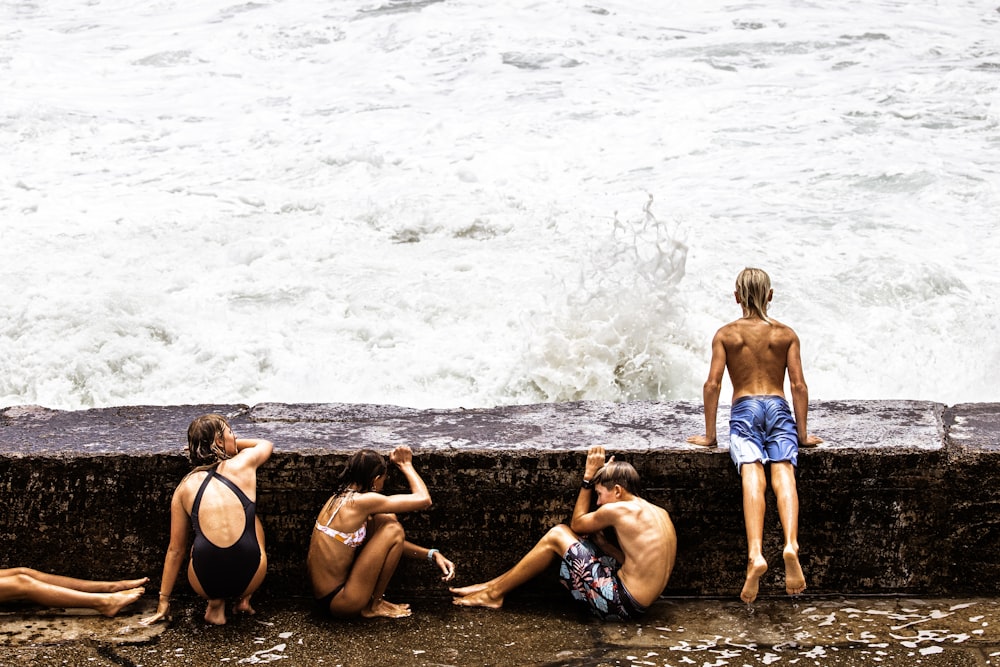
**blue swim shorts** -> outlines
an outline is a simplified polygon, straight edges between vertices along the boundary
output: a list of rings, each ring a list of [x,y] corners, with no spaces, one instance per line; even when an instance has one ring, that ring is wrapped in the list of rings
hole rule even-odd
[[[743,463],[789,461],[793,466],[797,466],[798,440],[796,424],[787,402],[783,397],[774,395],[744,396],[736,399],[731,408],[730,427],[730,455],[739,470]]]
[[[636,602],[618,577],[619,564],[611,557],[603,553],[595,544],[588,540],[582,540],[572,544],[564,555],[560,566],[559,577],[564,586],[570,591],[574,599],[587,605],[590,611],[602,620],[627,620],[639,618],[647,609]]]

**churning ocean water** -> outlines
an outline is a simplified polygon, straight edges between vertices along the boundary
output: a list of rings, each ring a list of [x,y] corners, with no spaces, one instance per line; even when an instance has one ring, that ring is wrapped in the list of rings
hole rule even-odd
[[[996,2],[915,0],[707,2],[701,0],[500,2],[481,0],[155,0],[6,0],[0,4],[0,405],[39,404],[54,408],[210,402],[370,402],[422,407],[471,407],[567,400],[699,399],[715,329],[741,314],[732,297],[734,277],[747,265],[768,269],[776,290],[770,314],[798,330],[812,398],[924,399],[950,403],[998,400],[1000,257],[1000,15]]]

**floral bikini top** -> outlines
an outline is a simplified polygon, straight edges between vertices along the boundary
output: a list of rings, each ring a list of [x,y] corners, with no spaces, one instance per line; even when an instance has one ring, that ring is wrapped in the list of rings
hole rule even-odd
[[[317,521],[315,525],[315,529],[337,541],[342,543],[347,546],[355,549],[362,545],[367,536],[366,524],[362,524],[356,531],[349,533],[342,532],[332,528],[329,525],[343,506],[350,494],[345,494],[340,503],[333,512],[326,524],[322,524]]]

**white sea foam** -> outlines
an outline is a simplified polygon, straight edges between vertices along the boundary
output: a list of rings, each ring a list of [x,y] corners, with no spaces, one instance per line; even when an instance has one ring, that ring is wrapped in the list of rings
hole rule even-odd
[[[911,398],[953,402],[998,400],[993,372],[1000,364],[997,260],[1000,58],[997,9],[978,2],[892,1],[821,3],[787,0],[731,5],[691,2],[284,1],[182,3],[66,0],[42,3],[13,0],[0,5],[0,277],[5,293],[0,329],[0,403],[72,408],[135,403],[342,401],[445,407],[579,399],[699,398],[714,329],[740,314],[731,296],[733,278],[746,264],[768,268],[776,285],[772,314],[800,332],[807,380],[814,398]]]

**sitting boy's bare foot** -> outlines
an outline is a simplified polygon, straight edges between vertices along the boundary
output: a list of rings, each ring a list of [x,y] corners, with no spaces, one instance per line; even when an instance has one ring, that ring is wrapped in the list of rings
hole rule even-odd
[[[412,612],[407,604],[396,604],[383,600],[373,601],[371,605],[361,611],[361,616],[368,618],[380,617],[391,618],[401,618],[410,616]]]
[[[140,587],[107,594],[105,603],[98,610],[105,616],[112,617],[116,615],[125,607],[137,601],[143,594],[145,589]]]
[[[766,561],[761,555],[748,562],[746,580],[740,596],[745,603],[750,604],[754,602],[758,594],[760,577],[768,570]]]
[[[241,613],[250,615],[254,615],[256,612],[251,606],[249,597],[245,598],[240,598],[237,603],[234,607],[233,611],[236,613]]]
[[[107,592],[111,593],[129,590],[142,587],[150,580],[147,576],[142,578],[129,580],[123,580],[115,582],[109,582],[109,584]]]
[[[217,601],[213,600],[208,603],[205,614],[204,620],[208,623],[214,625],[222,625],[226,624],[225,607],[225,602],[221,600]]]
[[[498,598],[493,598],[489,596],[488,592],[485,588],[453,599],[453,604],[460,606],[471,606],[498,609],[502,608],[504,599],[502,596]]]
[[[465,596],[485,590],[488,586],[488,582],[480,583],[463,587],[450,587],[449,590],[453,595],[458,597]]]
[[[807,587],[803,572],[796,551],[790,547],[784,550],[783,555],[785,563],[785,569],[786,591],[789,595],[796,595],[802,593]]]

